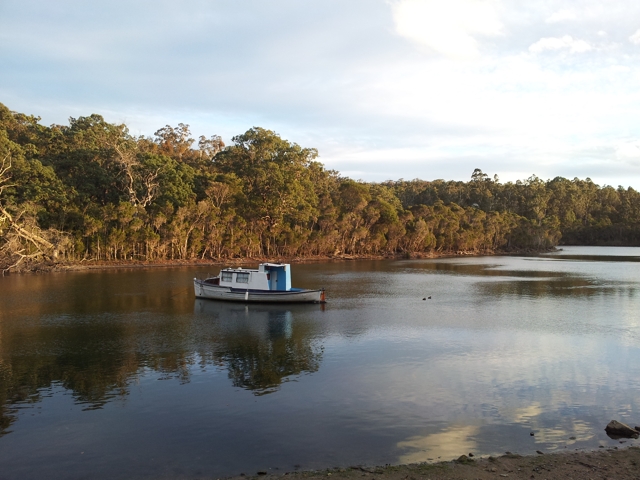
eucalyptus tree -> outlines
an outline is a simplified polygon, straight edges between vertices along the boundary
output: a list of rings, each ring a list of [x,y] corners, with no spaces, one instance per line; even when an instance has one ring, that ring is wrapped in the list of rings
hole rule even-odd
[[[272,254],[277,252],[277,247],[280,235],[287,226],[303,226],[309,224],[317,214],[318,199],[315,191],[311,173],[312,166],[318,169],[315,160],[318,154],[316,149],[302,147],[283,139],[273,131],[255,127],[242,134],[232,138],[233,144],[216,155],[214,164],[221,173],[235,175],[242,185],[242,189],[236,193],[235,201],[240,215],[247,221],[260,243],[260,253]]]
[[[25,184],[29,173],[29,163],[24,157],[22,147],[8,139],[6,131],[0,130],[0,271],[4,274],[24,262],[30,263],[39,261],[43,259],[57,259],[60,250],[66,247],[67,236],[60,232],[50,231],[44,231],[38,226],[37,215],[40,208],[36,202],[41,192],[37,187],[31,188]]]

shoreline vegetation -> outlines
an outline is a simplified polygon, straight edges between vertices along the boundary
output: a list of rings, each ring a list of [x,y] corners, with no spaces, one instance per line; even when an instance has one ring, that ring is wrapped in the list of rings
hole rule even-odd
[[[166,126],[156,131],[153,137],[133,136],[125,125],[107,123],[99,114],[69,119],[69,125],[42,126],[39,117],[15,112],[0,103],[0,272],[4,275],[13,272],[44,271],[88,264],[112,265],[193,261],[232,262],[251,259],[412,258],[425,257],[546,251],[560,244],[640,246],[640,194],[632,188],[600,186],[587,179],[556,178],[545,181],[533,175],[525,180],[503,183],[475,168],[469,181],[425,180],[401,180],[376,183],[350,179],[318,162],[318,151],[289,142],[271,130],[255,127],[235,137],[227,147],[218,135],[193,139],[188,125]]]
[[[549,480],[582,479],[605,479],[628,480],[640,478],[640,446],[602,448],[595,450],[567,451],[523,456],[508,452],[501,456],[491,456],[479,458],[462,455],[454,461],[429,462],[412,464],[377,466],[379,467],[357,466],[310,471],[283,472],[261,471],[245,476],[244,474],[231,477],[227,480],[239,480],[249,478],[284,478],[314,480],[326,479],[355,480],[442,480],[476,479],[482,480],[508,478],[513,479],[544,479]]]
[[[490,251],[478,252],[468,252],[464,251],[443,253],[437,252],[420,252],[410,255],[406,254],[384,255],[338,255],[334,256],[322,255],[303,257],[252,258],[200,259],[184,259],[149,262],[137,260],[125,260],[97,261],[91,260],[69,263],[43,261],[36,265],[32,265],[30,270],[18,269],[10,273],[16,274],[60,272],[138,268],[170,268],[188,266],[192,267],[205,266],[217,266],[221,267],[230,265],[255,266],[264,262],[275,262],[295,264],[300,263],[329,262],[345,262],[361,260],[403,260],[449,258],[469,256],[531,255],[563,250],[561,248],[549,248],[544,250],[516,250],[508,252],[494,252]]]

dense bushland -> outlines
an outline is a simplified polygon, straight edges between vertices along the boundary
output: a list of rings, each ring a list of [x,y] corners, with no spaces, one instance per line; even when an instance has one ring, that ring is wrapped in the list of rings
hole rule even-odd
[[[275,132],[255,127],[233,138],[227,147],[217,135],[193,139],[187,125],[161,127],[152,138],[132,136],[125,125],[112,125],[98,115],[70,119],[69,125],[42,126],[38,117],[13,112],[0,103],[0,268],[4,271],[47,263],[93,261],[160,261],[172,259],[216,259],[238,257],[287,257],[325,255],[385,255],[427,253],[484,252],[548,248],[560,242],[588,244],[640,244],[640,198],[636,190],[598,186],[587,180],[556,178],[546,182],[534,176],[524,181],[501,183],[476,169],[469,182],[410,180],[370,183],[352,180],[326,168],[317,160],[318,152],[280,138]]]

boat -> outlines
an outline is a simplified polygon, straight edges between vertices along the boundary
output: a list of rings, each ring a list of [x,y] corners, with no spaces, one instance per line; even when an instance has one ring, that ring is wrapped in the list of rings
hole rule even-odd
[[[257,269],[233,268],[225,268],[220,271],[219,275],[202,280],[194,278],[195,297],[209,299],[253,303],[325,303],[325,294],[324,289],[314,290],[295,288],[291,288],[291,270],[289,264],[273,263],[261,263]]]

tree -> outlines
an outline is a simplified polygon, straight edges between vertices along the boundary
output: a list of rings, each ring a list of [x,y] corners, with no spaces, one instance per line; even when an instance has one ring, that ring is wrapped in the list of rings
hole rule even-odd
[[[25,204],[18,206],[8,203],[6,199],[6,191],[14,186],[11,182],[11,151],[6,152],[13,142],[7,141],[4,145],[0,145],[0,196],[0,269],[4,275],[25,261],[36,260],[41,257],[57,256],[57,247],[46,238],[38,227],[35,218],[33,204]]]
[[[242,191],[235,199],[240,209],[240,214],[250,223],[252,231],[259,236],[262,246],[269,255],[285,222],[294,225],[300,225],[310,222],[316,214],[317,199],[311,179],[310,170],[317,155],[317,150],[310,148],[303,148],[296,144],[286,141],[274,132],[255,127],[233,138],[234,144],[218,154],[215,158],[215,165],[223,174],[234,174],[242,183]]]
[[[154,133],[156,143],[160,146],[160,151],[177,160],[182,161],[184,156],[188,155],[191,151],[191,147],[195,140],[189,136],[191,136],[189,125],[181,123],[176,128],[167,125]]]

